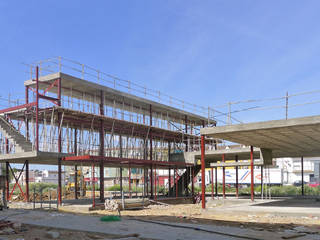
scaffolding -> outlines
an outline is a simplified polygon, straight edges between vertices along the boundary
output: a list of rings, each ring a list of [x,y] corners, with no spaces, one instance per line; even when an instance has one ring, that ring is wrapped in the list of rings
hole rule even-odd
[[[201,141],[199,132],[201,127],[217,125],[211,110],[192,104],[177,99],[154,91],[125,80],[118,78],[73,61],[60,57],[41,61],[30,67],[30,79],[25,82],[25,101],[23,105],[17,100],[15,105],[0,111],[0,142],[1,160],[7,163],[7,168],[13,163],[23,163],[27,170],[30,164],[49,164],[58,166],[58,202],[62,202],[61,187],[61,171],[62,165],[85,166],[92,166],[92,181],[93,183],[95,166],[100,168],[100,200],[104,202],[104,167],[115,167],[120,168],[120,179],[123,168],[141,168],[144,172],[144,195],[155,199],[156,169],[169,169],[169,176],[174,171],[173,186],[169,180],[169,195],[173,196],[175,191],[176,197],[189,194],[188,185],[193,183],[194,175],[201,169],[192,162],[187,162],[182,159],[174,160],[170,157],[172,153],[200,150]],[[217,144],[217,139],[206,139],[206,145],[213,146]],[[25,199],[29,201],[28,180],[26,176],[26,188]],[[122,193],[122,179],[120,185]]]

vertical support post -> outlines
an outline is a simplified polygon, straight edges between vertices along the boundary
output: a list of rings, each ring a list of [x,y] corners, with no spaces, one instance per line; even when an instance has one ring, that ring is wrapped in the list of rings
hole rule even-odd
[[[61,159],[59,156],[58,161],[58,205],[62,205],[62,180],[61,173],[62,169],[61,164]],[[61,122],[61,113],[58,113],[58,152],[61,153],[62,151],[62,135],[61,133],[62,129]],[[58,88],[57,93],[58,97],[56,98],[60,99],[58,101],[58,106],[61,106],[61,78],[59,78],[58,83]],[[37,90],[37,94],[38,96],[38,92]],[[38,112],[37,115],[38,117]],[[38,73],[38,70],[37,71]]]
[[[100,200],[103,204],[104,200],[104,166],[105,148],[105,143],[104,141],[105,137],[104,122],[101,118],[100,123],[100,134],[99,132],[100,140],[100,155],[101,159],[100,160],[100,164],[99,168],[100,172],[99,177],[100,175]],[[103,116],[104,116],[104,100],[105,98],[104,91],[101,90],[100,95],[100,115]]]
[[[214,198],[214,186],[213,173],[213,169],[211,166],[211,196],[213,200]]]
[[[171,168],[169,168],[168,173],[168,195],[170,198],[171,194]]]
[[[59,156],[58,161],[58,203],[61,207],[62,203],[62,179],[61,174],[62,170],[61,163],[61,159]]]
[[[191,186],[192,196],[194,196],[194,180],[195,176],[194,171],[194,167],[195,166],[191,167],[192,174],[191,172],[192,176]]]
[[[185,132],[187,135],[188,131],[187,132],[188,129],[188,119],[186,114],[185,116]],[[189,148],[188,143],[188,139],[186,139],[185,150],[187,153],[188,151],[188,146]]]
[[[236,196],[238,199],[239,195],[239,187],[238,178],[239,180],[238,173],[238,164],[236,167]],[[235,157],[236,165],[238,162],[238,155],[236,155]]]
[[[201,179],[202,177],[201,181],[202,197],[202,208],[204,209],[206,208],[205,195],[205,139],[204,135],[201,135]]]
[[[178,198],[178,170],[176,165],[175,173],[176,177],[175,178],[175,186],[176,194],[176,198]]]
[[[171,168],[169,168],[168,177],[168,186],[169,184],[168,189],[168,196],[170,197],[172,193],[171,188]],[[168,162],[171,162],[171,155],[170,157],[171,151],[171,144],[172,143],[168,142]]]
[[[122,167],[120,167],[120,189],[121,199],[123,199],[123,183],[122,179],[123,181],[122,176]],[[120,155],[121,160],[123,156],[122,141],[122,135],[120,135],[119,138],[120,154]]]
[[[26,202],[29,202],[30,198],[29,197],[29,162],[27,159],[25,163],[26,165],[26,180],[25,178],[26,184]]]
[[[157,200],[157,178],[156,169],[157,169],[155,165],[154,174],[154,178],[156,179],[154,179],[155,193],[155,200]]]
[[[95,167],[93,162],[92,167],[92,175],[91,173],[92,177],[91,175],[92,179],[91,177],[92,181],[92,194],[93,202],[92,207],[95,207]]]
[[[261,199],[263,199],[263,176],[264,178],[263,173],[263,165],[261,165]]]
[[[152,162],[153,158],[153,154],[152,133],[151,128],[149,132],[150,149],[150,159]],[[151,165],[150,183],[151,181],[151,198],[153,198],[153,168]],[[150,105],[150,128],[152,125],[152,105]]]
[[[129,164],[129,170],[128,168],[129,174],[129,182],[128,180],[129,186],[129,198],[132,198],[131,187],[131,168]]]
[[[10,185],[8,184],[10,184],[9,169],[9,162],[6,162],[6,202],[10,201],[9,200],[10,192],[9,193],[10,189]]]
[[[218,186],[217,171],[217,167],[215,167],[215,192],[217,199],[218,197]]]
[[[304,168],[303,155],[301,158],[301,195],[304,196]]]
[[[29,120],[26,116],[25,121],[26,137],[27,140],[29,140]],[[25,103],[28,104],[29,102],[29,86],[26,86],[25,89]]]
[[[225,167],[223,167],[223,198],[225,199],[226,198],[225,191]],[[224,164],[225,160],[225,154],[222,154],[222,161]]]
[[[36,70],[36,151],[39,151],[39,69],[37,65]]]
[[[75,196],[75,200],[79,199],[78,198],[78,169],[76,164],[75,167],[75,193],[74,191]],[[78,155],[77,142],[77,129],[74,129],[74,153],[76,157]]]
[[[253,150],[253,146],[251,146],[250,149],[251,169],[251,201],[254,201],[254,165]]]
[[[76,164],[75,167],[75,188],[74,192],[75,196],[75,200],[79,199],[78,198],[78,169]]]

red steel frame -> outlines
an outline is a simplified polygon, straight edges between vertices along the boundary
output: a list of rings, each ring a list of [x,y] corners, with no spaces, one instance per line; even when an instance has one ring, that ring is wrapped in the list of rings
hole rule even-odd
[[[29,199],[29,193],[24,193],[19,183],[19,180],[26,166],[27,162],[28,161],[26,161],[23,166],[23,167],[19,172],[19,174],[17,178],[14,172],[9,163],[7,165],[11,172],[15,180],[15,183],[9,195],[8,196],[9,189],[7,189],[7,193],[8,197],[7,200],[10,200],[17,185],[18,187],[19,188],[22,195],[27,202]],[[9,175],[9,173],[6,174]]]
[[[120,164],[122,165],[129,163],[134,165],[143,166],[150,165],[151,171],[150,177],[151,189],[151,199],[154,195],[153,180],[153,166],[157,165],[157,166],[166,168],[171,166],[175,167],[175,183],[176,197],[178,197],[178,174],[177,172],[178,166],[194,166],[191,164],[166,162],[158,161],[153,161],[153,141],[151,128],[149,133],[150,149],[150,160],[145,159],[143,160],[139,159],[111,158],[105,157],[104,148],[104,133],[103,120],[101,120],[100,137],[100,156],[91,156],[87,155],[83,156],[76,156],[58,159],[58,204],[62,205],[62,193],[61,195],[62,187],[61,179],[62,166],[61,168],[62,161],[92,161],[93,166],[96,161],[100,161],[100,197],[102,201],[104,197],[102,193],[104,190],[104,163]],[[36,151],[39,151],[39,114],[40,108],[39,106],[40,98],[51,102],[58,106],[61,106],[61,91],[62,87],[61,78],[57,79],[53,82],[45,89],[43,90],[43,94],[39,92],[39,67],[36,65],[35,80],[35,89],[28,86],[25,87],[25,99],[26,103],[22,105],[0,110],[0,113],[6,113],[26,108],[27,110],[35,106],[36,133],[35,142],[35,147]],[[62,153],[62,139],[61,130],[62,126],[60,125],[61,119],[61,113],[58,113],[58,152]],[[26,175],[26,200],[29,201],[29,172]],[[54,87],[57,87],[57,96],[56,98],[45,95]],[[100,115],[104,115],[104,97],[101,93],[100,111]],[[29,103],[29,90],[33,91],[36,96],[36,101]],[[194,170],[192,167],[192,192],[194,195]],[[28,120],[26,120],[26,137],[29,138],[29,127]],[[185,132],[188,133],[188,120],[186,115],[185,118]],[[150,127],[152,127],[152,105],[150,105]],[[29,169],[29,160],[25,162],[27,172]],[[156,184],[157,180],[155,179],[154,182],[156,192]],[[77,192],[75,189],[75,198],[77,198]],[[188,148],[188,144],[186,141],[186,151]],[[14,187],[15,188],[17,184],[20,189],[20,185],[16,183]],[[7,193],[8,197],[12,196]],[[155,172],[155,177],[156,179],[156,170]],[[7,188],[9,192],[9,186]],[[130,187],[131,189],[131,182]]]
[[[253,146],[251,146],[250,149],[251,169],[251,201],[254,201],[254,165],[253,150]]]
[[[205,138],[202,134],[201,139],[201,179],[202,197],[202,207],[204,210],[206,205],[205,198]]]

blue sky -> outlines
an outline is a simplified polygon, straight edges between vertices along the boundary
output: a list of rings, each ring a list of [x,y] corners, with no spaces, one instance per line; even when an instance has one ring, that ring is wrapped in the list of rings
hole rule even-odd
[[[148,86],[179,98],[205,106],[215,106],[229,101],[282,96],[287,92],[291,93],[318,89],[320,72],[320,28],[316,27],[320,20],[319,9],[320,1],[295,1],[291,0],[273,1],[235,0],[185,1],[164,0],[90,1],[30,1],[0,1],[0,28],[1,32],[0,45],[1,86],[0,95],[7,96],[8,92],[23,92],[23,82],[26,78],[25,67],[20,63],[56,56],[63,56],[84,63],[120,77]],[[258,116],[250,115],[252,120]]]

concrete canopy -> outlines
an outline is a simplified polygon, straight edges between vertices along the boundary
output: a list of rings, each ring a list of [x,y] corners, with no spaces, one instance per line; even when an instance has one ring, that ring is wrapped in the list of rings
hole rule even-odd
[[[210,127],[201,129],[201,134],[207,136],[223,139],[228,141],[242,144],[248,146],[252,146],[272,150],[272,157],[276,158],[283,157],[299,157],[303,156],[307,157],[320,156],[320,116],[310,116],[312,117],[307,117],[284,120],[278,120],[252,123],[215,127]]]

